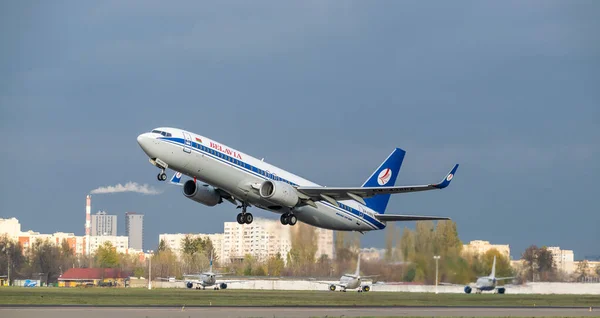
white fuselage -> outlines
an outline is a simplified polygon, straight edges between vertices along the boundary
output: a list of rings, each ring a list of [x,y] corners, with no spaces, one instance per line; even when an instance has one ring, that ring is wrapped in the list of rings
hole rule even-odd
[[[216,281],[216,275],[213,273],[201,273],[200,277],[201,285],[206,287],[207,286],[211,286],[215,285]]]
[[[478,278],[475,285],[476,289],[483,291],[487,291],[494,290],[496,287],[496,281],[494,278],[490,277],[481,277],[479,278]]]
[[[297,186],[319,186],[314,183],[203,136],[178,129],[170,128],[163,128],[172,135],[164,136],[154,133],[146,133],[138,136],[138,142],[142,148],[151,159],[158,159],[167,163],[169,168],[227,192],[239,200],[263,209],[282,214],[291,210],[284,207],[274,208],[272,204],[261,197],[257,189],[260,184],[267,180],[273,180],[285,182]],[[316,201],[316,208],[308,205],[293,208],[293,213],[300,221],[315,226],[328,229],[348,231],[365,231],[376,230],[385,228],[385,223],[377,220],[374,216],[375,212],[366,206],[354,201],[339,201],[337,206],[325,201]]]
[[[360,287],[361,285],[361,279],[350,276],[347,276],[345,275],[341,277],[340,281],[340,285],[344,285],[345,287],[345,289],[355,289]]]

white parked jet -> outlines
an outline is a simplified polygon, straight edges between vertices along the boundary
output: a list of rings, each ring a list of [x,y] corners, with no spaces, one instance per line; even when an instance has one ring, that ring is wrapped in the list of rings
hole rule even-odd
[[[470,294],[474,288],[476,292],[480,294],[484,291],[494,291],[494,293],[504,294],[506,289],[505,290],[505,286],[497,286],[497,281],[504,280],[512,279],[515,277],[501,277],[499,278],[495,276],[496,256],[494,256],[492,269],[490,275],[488,276],[479,277],[476,282],[468,285],[464,287],[465,293]]]
[[[196,289],[200,289],[204,290],[208,287],[213,286],[213,290],[226,289],[228,284],[240,282],[246,282],[241,280],[217,280],[217,278],[222,277],[223,274],[213,272],[213,260],[211,255],[210,264],[210,268],[208,272],[203,272],[199,274],[184,275],[184,281],[187,288],[194,288],[194,285],[196,285]]]
[[[340,279],[339,283],[321,282],[315,282],[322,284],[329,284],[329,291],[335,291],[336,287],[340,287],[342,292],[346,292],[347,289],[354,289],[358,288],[358,292],[370,292],[370,284],[365,284],[362,279],[367,278],[379,276],[380,275],[360,276],[360,255],[359,253],[357,264],[356,272],[353,274],[344,274]]]
[[[161,181],[168,179],[164,171],[169,168],[177,172],[170,181],[179,184],[182,174],[195,179],[186,181],[183,185],[183,194],[188,198],[208,206],[214,206],[226,200],[236,205],[242,211],[236,216],[239,224],[250,224],[253,220],[252,214],[247,212],[248,207],[253,206],[281,214],[280,220],[283,225],[295,225],[298,220],[314,226],[333,230],[352,231],[384,230],[387,221],[447,220],[446,217],[384,214],[391,194],[443,189],[449,185],[458,167],[457,163],[441,182],[433,184],[410,186],[394,186],[405,152],[397,147],[361,187],[323,187],[307,180],[203,136],[175,128],[158,128],[140,135],[136,139],[149,158],[150,162],[161,170],[157,177]],[[197,180],[203,183],[198,185]]]

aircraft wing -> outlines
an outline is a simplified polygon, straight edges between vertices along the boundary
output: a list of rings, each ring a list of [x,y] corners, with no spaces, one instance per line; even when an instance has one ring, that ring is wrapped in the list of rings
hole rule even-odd
[[[363,199],[382,194],[390,194],[414,192],[433,190],[446,188],[450,183],[459,165],[457,163],[443,180],[438,183],[425,185],[403,186],[377,187],[298,187],[297,191],[311,199],[316,200],[326,200],[333,204],[335,200],[354,200],[360,203],[365,204]]]
[[[497,281],[502,280],[507,280],[516,278],[514,277],[500,277],[499,278],[495,278]]]
[[[202,281],[198,279],[182,279],[184,280],[178,279],[173,280],[163,279],[158,279],[161,280],[171,282],[182,282],[186,283],[189,282],[197,284],[202,284]]]
[[[219,284],[223,283],[227,284],[236,283],[245,283],[249,281],[247,280],[219,280],[215,282],[215,284]]]
[[[452,286],[461,287],[468,286],[472,288],[476,288],[476,283],[473,282],[465,284],[460,284],[444,282],[438,282],[438,285],[443,286]]]
[[[312,281],[312,282],[320,284],[333,285],[344,288],[346,288],[346,284],[342,284],[338,282],[332,282],[316,281]]]
[[[369,278],[381,276],[382,275],[363,275],[365,276],[360,276],[361,280],[363,278]]]

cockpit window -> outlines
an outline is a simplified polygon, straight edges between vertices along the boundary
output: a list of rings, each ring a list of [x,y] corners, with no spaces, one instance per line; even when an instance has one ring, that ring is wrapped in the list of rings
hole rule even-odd
[[[152,133],[162,134],[160,135],[167,137],[171,137],[172,135],[173,134],[164,131],[156,130],[152,130]]]

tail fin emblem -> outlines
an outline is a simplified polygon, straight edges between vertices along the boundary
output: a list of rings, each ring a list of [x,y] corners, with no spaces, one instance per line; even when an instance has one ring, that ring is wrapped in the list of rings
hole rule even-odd
[[[386,168],[379,173],[377,181],[379,185],[383,185],[382,186],[388,183],[392,176],[392,172],[390,168]]]
[[[451,181],[453,177],[453,175],[451,172],[446,178],[447,181]]]

